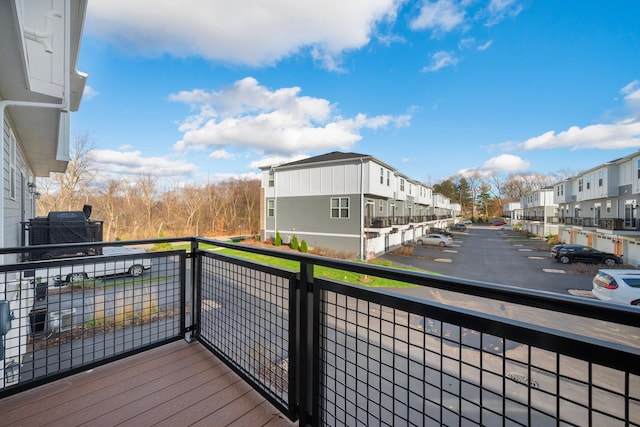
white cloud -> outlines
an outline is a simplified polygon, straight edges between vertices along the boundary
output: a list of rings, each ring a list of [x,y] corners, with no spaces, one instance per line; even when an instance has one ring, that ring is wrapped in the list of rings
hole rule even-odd
[[[477,50],[482,51],[486,50],[492,45],[493,41],[491,40],[490,40],[485,43],[477,47]]]
[[[492,26],[497,24],[505,19],[516,17],[523,9],[521,5],[515,0],[491,0],[491,1],[487,9],[488,19],[486,23],[487,26]]]
[[[337,64],[342,51],[357,49],[367,45],[377,24],[394,19],[398,9],[403,2],[399,0],[367,0],[353,1],[331,0],[312,2],[303,2],[296,0],[275,0],[266,2],[262,0],[228,1],[193,0],[184,1],[130,0],[92,0],[88,8],[86,31],[90,35],[104,39],[124,50],[155,57],[166,52],[178,57],[199,56],[214,60],[255,66],[270,65],[281,59],[306,49],[315,51],[317,56],[327,64]]]
[[[416,30],[421,30],[426,29],[433,30],[437,33],[448,32],[464,23],[465,12],[461,5],[451,0],[439,0],[432,2],[426,0],[420,10],[419,16],[412,21],[410,25],[411,29]]]
[[[82,98],[85,100],[88,100],[93,98],[98,95],[98,92],[94,90],[91,86],[87,85],[84,88],[83,94]]]
[[[102,174],[127,175],[147,175],[170,178],[177,177],[184,178],[184,176],[192,174],[196,169],[195,165],[179,160],[171,160],[166,157],[143,157],[140,151],[117,151],[116,150],[93,150],[89,153],[91,160],[95,163]]]
[[[230,153],[225,150],[214,150],[209,156],[210,158],[218,160],[229,160],[234,158],[235,156],[231,153]]]
[[[308,158],[308,155],[295,155],[291,156],[271,156],[263,157],[256,161],[251,162],[248,167],[253,169],[254,168],[258,168],[281,165],[287,163],[296,161]]]
[[[431,64],[427,66],[423,67],[421,71],[426,72],[434,72],[446,67],[454,66],[461,60],[452,53],[450,52],[440,51],[431,55]]]
[[[186,118],[179,128],[184,137],[173,146],[178,150],[202,150],[227,146],[257,149],[264,153],[286,155],[303,153],[307,151],[322,151],[330,149],[348,149],[361,138],[360,131],[367,129],[375,130],[389,126],[404,127],[409,125],[411,115],[396,116],[386,115],[369,117],[361,113],[352,118],[340,117],[328,100],[300,95],[301,89],[297,87],[283,88],[273,91],[261,85],[253,78],[245,78],[217,92],[207,92],[202,90],[186,91],[170,95],[169,99],[176,102],[186,102],[199,112]]]
[[[554,131],[549,131],[543,134],[529,139],[518,145],[520,149],[525,150],[544,149],[570,147],[575,150],[580,149],[619,149],[640,147],[640,121],[628,119],[612,124],[598,124],[587,126],[582,128],[573,126],[566,130],[558,133]]]
[[[530,163],[517,156],[508,154],[503,154],[496,157],[494,157],[488,160],[482,165],[481,169],[491,171],[520,171],[529,169]]]

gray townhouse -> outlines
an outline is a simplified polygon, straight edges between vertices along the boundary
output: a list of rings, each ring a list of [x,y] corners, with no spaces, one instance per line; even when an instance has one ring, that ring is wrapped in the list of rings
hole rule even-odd
[[[640,235],[639,231],[640,199],[640,151],[624,157],[607,162],[585,171],[573,177],[554,184],[554,200],[558,205],[559,236],[563,242],[589,245],[597,249],[622,255],[625,263],[640,267]]]
[[[433,193],[431,188],[399,172],[395,168],[372,156],[358,153],[332,152],[301,160],[262,168],[260,231],[262,240],[275,237],[277,231],[285,243],[290,242],[294,235],[300,241],[304,239],[310,247],[321,247],[350,254],[361,259],[369,259],[412,241],[429,232],[430,227],[444,227],[453,223],[461,207],[441,195]]]

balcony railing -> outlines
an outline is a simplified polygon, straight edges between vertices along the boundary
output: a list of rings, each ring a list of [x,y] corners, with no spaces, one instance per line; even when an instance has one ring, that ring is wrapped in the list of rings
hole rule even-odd
[[[586,227],[594,227],[606,230],[620,230],[622,231],[627,230],[631,231],[640,230],[640,220],[636,219],[610,218],[600,218],[598,219],[586,217],[582,218],[580,217],[559,217],[557,219],[559,224],[572,225]]]
[[[452,219],[451,215],[421,215],[417,216],[403,216],[387,217],[383,216],[377,217],[364,216],[364,228],[386,228],[396,226],[425,223],[432,221],[447,219]]]
[[[17,301],[32,308],[19,310],[3,343],[8,355],[19,350],[19,373],[3,386],[0,398],[45,382],[184,337],[201,341],[287,416],[303,425],[548,425],[640,425],[640,311],[586,299],[294,253],[199,238],[188,238],[189,249],[144,253],[154,263],[151,270],[140,277],[82,282],[44,293],[35,279],[24,279]],[[6,283],[29,269],[54,275],[71,266],[88,272],[98,264],[121,260],[102,256],[2,265],[0,271]],[[319,266],[362,276],[395,280],[415,287],[416,295],[409,297],[384,289],[349,284],[317,274]],[[242,253],[265,255],[290,263],[290,269],[271,267],[241,258]],[[117,244],[164,244],[181,239],[164,239]],[[21,253],[29,249],[15,248],[0,250],[0,254]],[[43,320],[35,311],[38,303],[47,307]],[[43,299],[30,302],[30,292]],[[211,245],[234,251],[210,250]]]

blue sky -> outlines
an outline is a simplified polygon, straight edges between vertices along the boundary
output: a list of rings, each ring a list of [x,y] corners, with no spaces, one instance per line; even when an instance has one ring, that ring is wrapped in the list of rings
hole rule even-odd
[[[611,2],[534,0],[361,0],[312,2],[300,0],[195,0],[173,1],[141,0],[90,0],[77,69],[90,74],[80,110],[71,117],[74,135],[88,134],[94,146],[92,157],[105,176],[114,175],[129,179],[148,174],[167,184],[212,182],[234,177],[256,177],[260,167],[338,150],[371,154],[415,180],[432,184],[452,176],[477,171],[485,175],[533,172],[568,176],[640,149],[640,2],[616,0]]]

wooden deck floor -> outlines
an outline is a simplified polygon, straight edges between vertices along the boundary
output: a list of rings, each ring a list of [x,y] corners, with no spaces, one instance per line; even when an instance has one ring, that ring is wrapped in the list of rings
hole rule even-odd
[[[190,343],[182,340],[27,391],[0,400],[0,426],[93,426],[236,426],[294,426],[298,423],[292,423],[274,407],[199,343]]]

